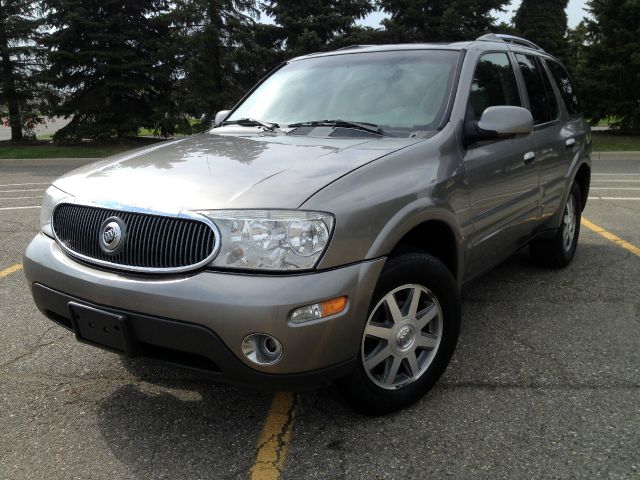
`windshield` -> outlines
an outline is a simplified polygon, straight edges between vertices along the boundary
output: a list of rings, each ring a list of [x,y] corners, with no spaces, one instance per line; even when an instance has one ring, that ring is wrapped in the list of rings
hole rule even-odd
[[[374,124],[382,127],[384,131],[412,132],[437,129],[445,112],[455,73],[459,52],[443,50],[413,50],[347,54],[303,59],[287,64],[265,80],[254,92],[243,101],[226,121],[234,121],[249,118],[284,126],[306,122],[335,119]]]

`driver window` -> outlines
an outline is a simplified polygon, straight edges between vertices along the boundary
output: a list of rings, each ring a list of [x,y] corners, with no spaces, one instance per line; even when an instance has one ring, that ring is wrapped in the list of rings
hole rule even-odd
[[[473,113],[475,120],[479,120],[482,114],[490,106],[522,106],[521,100],[514,71],[507,53],[486,53],[479,59],[473,79],[469,100],[469,111]]]

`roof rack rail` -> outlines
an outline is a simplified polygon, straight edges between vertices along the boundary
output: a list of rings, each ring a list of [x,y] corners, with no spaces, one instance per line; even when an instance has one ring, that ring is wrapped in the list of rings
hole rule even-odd
[[[357,44],[355,45],[351,45],[339,48],[334,51],[338,51],[351,49],[355,49],[369,47],[374,45],[361,45]]]
[[[511,35],[501,34],[495,34],[492,33],[481,36],[475,40],[479,41],[489,41],[500,42],[500,41],[526,47],[543,52],[545,51],[541,47],[534,43],[526,39],[519,37]]]

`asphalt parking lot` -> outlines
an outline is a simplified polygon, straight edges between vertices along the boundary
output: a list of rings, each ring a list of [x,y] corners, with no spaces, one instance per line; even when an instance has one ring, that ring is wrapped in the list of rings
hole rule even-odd
[[[46,185],[72,165],[28,167],[0,166],[0,442],[0,479],[154,479],[158,478],[213,479],[355,479],[640,478],[640,213],[640,160],[619,159],[594,161],[591,198],[584,217],[606,231],[600,234],[583,225],[577,257],[568,269],[552,272],[532,266],[525,250],[464,290],[462,337],[451,365],[432,393],[406,411],[380,418],[365,418],[350,411],[333,388],[291,395],[209,383],[199,377],[141,361],[124,361],[115,355],[76,343],[72,335],[44,318],[34,306],[19,265],[24,248],[37,231],[40,201]]]

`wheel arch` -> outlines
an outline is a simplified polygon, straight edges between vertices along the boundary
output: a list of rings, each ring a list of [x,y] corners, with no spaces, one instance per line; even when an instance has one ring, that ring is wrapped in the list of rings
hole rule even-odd
[[[586,205],[590,187],[591,175],[591,170],[590,166],[586,163],[582,163],[577,172],[574,179],[580,189],[582,206],[583,211]]]
[[[453,213],[441,208],[434,208],[421,212],[421,215],[401,219],[395,218],[390,221],[372,246],[369,254],[370,258],[381,255],[394,255],[408,248],[420,250],[430,254],[442,261],[460,285],[464,264],[462,242],[463,235],[461,229],[458,225]]]

